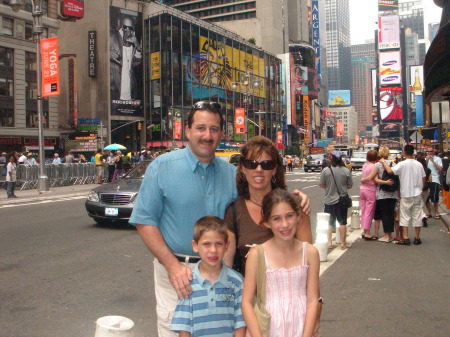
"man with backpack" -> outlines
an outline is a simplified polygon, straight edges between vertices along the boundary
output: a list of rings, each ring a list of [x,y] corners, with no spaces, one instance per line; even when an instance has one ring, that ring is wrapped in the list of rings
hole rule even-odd
[[[400,181],[400,190],[401,194],[400,209],[400,224],[403,233],[403,237],[401,240],[394,242],[400,245],[410,245],[411,243],[409,236],[409,223],[415,228],[415,235],[414,244],[418,245],[422,243],[420,237],[420,230],[423,225],[422,221],[423,215],[423,205],[421,195],[423,187],[425,183],[425,172],[422,166],[418,161],[414,159],[414,148],[411,144],[404,147],[404,152],[406,159],[395,166],[391,168],[388,164],[384,157],[379,160],[383,165],[384,169],[390,174],[394,174],[398,176]]]

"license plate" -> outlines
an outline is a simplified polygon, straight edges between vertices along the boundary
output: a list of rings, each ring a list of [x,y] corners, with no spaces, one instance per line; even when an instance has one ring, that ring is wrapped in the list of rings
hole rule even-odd
[[[105,215],[110,216],[118,216],[118,208],[105,208]]]

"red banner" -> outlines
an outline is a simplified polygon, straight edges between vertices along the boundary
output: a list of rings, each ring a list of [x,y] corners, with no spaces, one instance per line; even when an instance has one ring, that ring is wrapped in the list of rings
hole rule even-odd
[[[336,123],[336,136],[339,137],[343,137],[343,122],[339,121],[337,122]]]
[[[181,121],[175,121],[174,124],[174,139],[181,139],[181,134],[182,128],[181,123],[182,125]]]
[[[63,0],[62,5],[62,11],[63,15],[73,17],[79,18],[83,18],[84,14],[84,0]]]
[[[60,94],[59,82],[59,72],[58,49],[58,37],[53,37],[49,38],[40,40],[40,46],[42,62],[42,96],[45,97],[51,96],[55,96]]]
[[[282,131],[277,131],[277,144],[282,144],[283,142],[283,140]]]
[[[236,108],[235,111],[235,134],[244,134],[245,132],[245,109],[243,108]]]

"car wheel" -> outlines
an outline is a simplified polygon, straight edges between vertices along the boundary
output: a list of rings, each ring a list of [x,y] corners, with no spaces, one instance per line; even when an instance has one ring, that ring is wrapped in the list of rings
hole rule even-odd
[[[305,173],[310,172],[306,169],[304,169],[304,171]]]

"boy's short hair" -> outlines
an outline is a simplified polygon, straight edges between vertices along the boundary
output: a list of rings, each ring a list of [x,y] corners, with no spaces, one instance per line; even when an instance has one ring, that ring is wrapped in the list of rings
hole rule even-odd
[[[214,231],[218,233],[223,236],[226,242],[228,241],[227,225],[225,221],[215,216],[204,216],[197,221],[194,226],[194,232],[193,239],[197,244],[203,234],[208,231]]]

